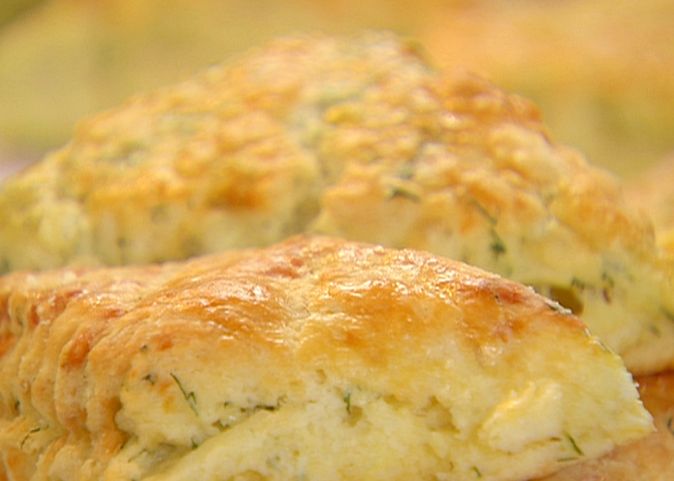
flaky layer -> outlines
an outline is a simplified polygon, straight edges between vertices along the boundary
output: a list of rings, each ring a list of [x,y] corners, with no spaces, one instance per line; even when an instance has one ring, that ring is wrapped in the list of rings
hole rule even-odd
[[[0,261],[6,269],[41,268],[74,262],[120,264],[174,259],[233,247],[266,245],[298,232],[317,232],[397,247],[419,248],[467,262],[533,286],[579,313],[597,335],[624,357],[634,372],[651,372],[674,364],[674,303],[657,258],[651,225],[630,210],[618,185],[607,175],[589,167],[579,155],[550,141],[533,105],[474,77],[450,78],[433,73],[410,46],[387,35],[372,34],[350,39],[310,37],[281,40],[225,66],[216,68],[175,87],[133,99],[123,106],[84,122],[70,143],[35,168],[7,182],[0,192]]]
[[[649,432],[650,420],[620,359],[588,334],[583,324],[566,310],[525,287],[462,264],[414,251],[398,251],[326,238],[296,239],[267,249],[244,251],[159,267],[53,271],[42,274],[13,274],[0,279],[0,452],[9,479],[116,480],[286,480],[290,479],[351,480],[464,479],[506,480],[527,479],[603,453]]]

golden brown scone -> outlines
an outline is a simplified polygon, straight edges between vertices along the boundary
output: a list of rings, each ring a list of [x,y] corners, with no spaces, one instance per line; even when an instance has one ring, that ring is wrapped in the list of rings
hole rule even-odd
[[[671,481],[674,477],[674,373],[669,372],[662,374],[637,378],[639,389],[643,402],[654,418],[657,431],[643,439],[616,449],[606,456],[567,468],[549,477],[545,477],[544,481]]]
[[[466,265],[421,252],[391,249],[326,238],[296,238],[263,250],[248,250],[161,266],[89,270],[66,269],[39,274],[15,273],[0,279],[0,449],[7,476],[15,481],[51,479],[69,480],[323,480],[523,480],[601,454],[650,432],[652,423],[621,360],[598,341],[573,314],[526,287]]]
[[[586,153],[591,161],[629,178],[639,173],[674,148],[674,33],[674,3],[670,0],[610,0],[502,1],[475,1],[470,8],[450,9],[438,14],[421,39],[438,65],[455,68],[458,64],[485,75],[499,85],[533,99],[541,108],[554,136]]]
[[[667,251],[670,255],[674,256],[674,155],[670,155],[667,159],[656,165],[628,185],[627,192],[628,198],[637,205],[652,218],[656,229],[656,238],[660,246]]]
[[[301,231],[319,232],[396,247],[418,248],[467,262],[533,286],[577,312],[603,340],[625,358],[630,370],[650,373],[674,365],[674,301],[656,255],[651,224],[631,211],[614,179],[588,166],[578,153],[550,142],[535,108],[525,100],[507,94],[480,79],[444,77],[431,71],[410,46],[388,35],[372,34],[349,39],[308,37],[280,40],[227,66],[214,68],[181,85],[133,99],[119,108],[85,121],[69,144],[46,158],[40,165],[7,182],[0,191],[0,269],[43,268],[72,262],[133,263],[179,258],[233,247],[266,245]]]

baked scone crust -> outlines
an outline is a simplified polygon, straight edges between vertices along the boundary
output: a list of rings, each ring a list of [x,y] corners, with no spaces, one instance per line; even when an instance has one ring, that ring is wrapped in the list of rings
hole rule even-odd
[[[594,457],[651,431],[651,421],[621,360],[597,341],[570,312],[521,285],[456,262],[415,251],[399,251],[327,238],[296,238],[266,249],[234,252],[177,264],[96,270],[67,269],[39,274],[17,273],[0,278],[0,449],[6,477],[17,481],[44,479],[80,480],[287,479],[355,480],[454,479],[516,480],[549,473],[565,465]]]
[[[412,45],[385,34],[368,34],[353,38],[303,37],[279,40],[228,65],[216,67],[178,86],[132,99],[123,106],[83,122],[71,142],[31,170],[8,181],[0,191],[0,269],[55,267],[68,263],[124,264],[163,261],[231,248],[267,245],[299,232],[316,232],[389,246],[417,248],[470,263],[537,288],[573,310],[637,373],[656,372],[674,364],[674,303],[655,249],[652,226],[629,206],[618,183],[608,175],[587,165],[580,154],[551,142],[534,106],[524,99],[507,94],[480,78],[443,76],[431,70]]]

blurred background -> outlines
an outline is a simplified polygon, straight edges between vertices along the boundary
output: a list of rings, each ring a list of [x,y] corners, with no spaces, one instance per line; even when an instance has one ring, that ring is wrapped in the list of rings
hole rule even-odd
[[[674,150],[674,0],[321,0],[0,0],[0,176],[15,171],[67,142],[79,119],[117,104],[128,96],[182,80],[203,68],[225,60],[277,36],[301,32],[347,33],[365,29],[390,29],[421,45],[430,61],[439,69],[467,69],[480,73],[506,89],[532,98],[540,107],[554,139],[583,150],[591,161],[627,178],[635,177]]]

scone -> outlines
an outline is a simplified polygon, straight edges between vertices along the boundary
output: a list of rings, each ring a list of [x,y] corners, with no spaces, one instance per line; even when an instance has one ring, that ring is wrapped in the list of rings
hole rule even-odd
[[[648,215],[652,218],[656,229],[656,237],[658,244],[674,257],[674,153],[667,158],[649,170],[627,185],[627,196],[633,203],[637,205]]]
[[[444,13],[438,13],[421,38],[438,65],[453,67],[460,65],[485,75],[499,85],[533,99],[540,107],[555,138],[579,148],[587,155],[589,160],[626,177],[632,177],[658,161],[664,154],[674,149],[674,34],[674,3],[670,0],[616,0],[496,1],[482,0],[460,8],[447,8]]]
[[[637,398],[637,390],[618,356],[604,347],[573,314],[526,287],[466,265],[421,252],[398,250],[325,238],[296,238],[265,249],[232,252],[176,264],[94,270],[66,269],[39,274],[17,273],[0,278],[0,448],[6,477],[15,481],[54,479],[65,481],[306,480],[525,480],[598,455],[651,432],[651,419]]]
[[[674,303],[654,246],[652,226],[629,208],[617,183],[605,173],[588,166],[578,153],[550,141],[533,105],[476,78],[444,76],[429,69],[412,46],[384,33],[348,38],[305,37],[280,40],[229,65],[218,67],[175,87],[135,98],[120,107],[83,122],[73,140],[34,168],[6,182],[0,192],[0,270],[37,269],[73,263],[129,264],[174,259],[236,247],[267,245],[299,232],[316,232],[392,246],[416,248],[464,261],[528,284],[573,310],[638,373],[653,372],[674,364]]]
[[[609,454],[598,459],[584,462],[562,470],[555,474],[544,478],[545,481],[669,481],[674,479],[674,373],[667,373],[637,378],[641,397],[646,407],[654,417],[657,431],[643,439],[616,449]]]

